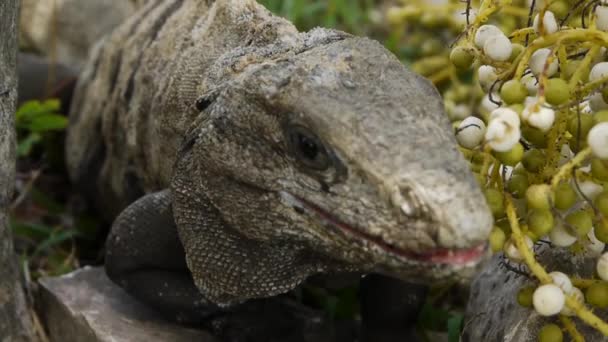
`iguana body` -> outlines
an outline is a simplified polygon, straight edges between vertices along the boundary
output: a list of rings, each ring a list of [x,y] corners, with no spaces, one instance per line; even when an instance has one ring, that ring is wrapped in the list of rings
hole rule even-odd
[[[480,191],[456,145],[438,93],[428,81],[406,70],[398,60],[376,42],[323,28],[300,34],[289,22],[274,16],[252,0],[151,0],[95,47],[80,78],[72,108],[66,151],[71,178],[93,196],[108,217],[118,216],[108,240],[106,267],[111,278],[140,299],[186,321],[202,320],[256,298],[267,298],[290,291],[313,274],[343,272],[374,272],[413,282],[427,283],[469,272],[481,261],[492,220]]]

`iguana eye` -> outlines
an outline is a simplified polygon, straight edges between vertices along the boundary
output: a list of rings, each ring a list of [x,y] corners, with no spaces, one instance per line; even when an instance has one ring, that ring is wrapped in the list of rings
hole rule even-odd
[[[305,167],[318,171],[323,171],[329,168],[330,164],[330,159],[326,149],[318,137],[307,129],[301,126],[290,126],[288,130],[287,134],[291,151],[298,161]]]

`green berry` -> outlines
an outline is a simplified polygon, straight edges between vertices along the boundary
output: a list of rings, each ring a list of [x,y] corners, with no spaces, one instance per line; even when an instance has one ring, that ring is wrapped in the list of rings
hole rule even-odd
[[[578,198],[577,194],[572,187],[567,183],[561,183],[555,190],[555,197],[554,206],[558,209],[562,210],[566,210],[573,206],[576,202]]]
[[[517,303],[523,307],[528,307],[528,308],[532,307],[533,303],[533,294],[536,288],[532,287],[523,287],[518,291],[517,296]]]
[[[567,1],[562,0],[558,0],[550,3],[548,10],[549,10],[554,13],[556,18],[562,19],[565,18],[570,10],[570,6]]]
[[[530,149],[524,153],[523,160],[522,158],[522,163],[526,170],[533,173],[540,171],[546,162],[546,158],[543,152],[538,149]]]
[[[432,13],[430,12],[424,12],[420,18],[420,23],[425,27],[431,29],[437,29],[445,26],[449,23],[449,19],[447,15],[443,13],[437,12]]]
[[[583,114],[575,116],[569,120],[567,128],[570,133],[575,139],[578,137],[579,117],[580,119],[580,139],[581,141],[586,139],[588,133],[594,125],[594,118],[590,115]]]
[[[527,219],[528,227],[533,234],[538,238],[542,237],[546,235],[553,229],[554,225],[554,219],[552,213],[548,210],[538,209],[530,210]]]
[[[561,73],[562,73],[565,79],[570,80],[574,73],[579,69],[581,65],[581,61],[579,60],[576,60],[572,61],[568,61],[565,66]],[[582,82],[587,82],[590,69],[587,65],[587,67],[585,67],[585,71],[583,71],[581,79]],[[579,22],[577,23],[580,27],[580,18],[579,16]]]
[[[602,160],[597,158],[593,158],[591,162],[591,172],[593,177],[601,181],[608,181],[608,161],[606,160]]]
[[[472,65],[475,57],[471,50],[461,46],[453,48],[450,54],[450,60],[457,68],[464,69],[469,69]]]
[[[538,342],[563,342],[563,334],[559,326],[555,324],[545,324],[540,330],[538,338]]]
[[[496,222],[496,226],[502,230],[505,234],[507,236],[511,234],[511,227],[509,222],[508,219],[505,218]]]
[[[500,98],[508,104],[522,103],[525,99],[528,94],[527,88],[518,80],[510,80],[505,82],[502,86],[500,92]]]
[[[509,61],[512,61],[520,55],[525,49],[526,48],[522,45],[518,43],[513,43],[512,46],[512,52]]]
[[[452,85],[444,94],[444,99],[453,101],[456,103],[461,103],[466,101],[470,97],[471,91],[471,87],[463,84],[458,85]]]
[[[592,215],[589,214],[589,212],[582,210],[569,214],[565,219],[568,224],[574,228],[579,236],[585,236],[591,231],[593,224],[592,219]]]
[[[524,105],[521,103],[516,103],[508,106],[508,108],[512,109],[514,111],[518,114],[519,114],[520,116],[524,109]]]
[[[523,146],[518,142],[511,150],[504,152],[498,152],[494,151],[493,154],[502,164],[510,166],[514,166],[518,164],[523,158],[524,150]]]
[[[552,190],[550,186],[546,184],[534,184],[529,187],[526,192],[526,198],[527,204],[529,208],[538,209],[549,210],[554,200],[554,195]]]
[[[604,220],[600,220],[594,223],[594,234],[598,240],[604,243],[608,243],[608,225]]]
[[[591,284],[586,290],[585,293],[585,298],[588,303],[596,307],[603,309],[608,307],[608,283],[604,282],[599,282]]]
[[[516,174],[527,175],[527,171],[526,170],[521,163],[514,168],[513,169],[513,174]]]
[[[570,88],[568,84],[565,80],[558,78],[549,79],[545,85],[545,96],[548,103],[554,105],[559,105],[565,103],[570,97]]]
[[[510,193],[516,198],[520,198],[524,197],[529,184],[527,175],[523,174],[513,174],[509,180],[507,184],[507,188]]]
[[[594,123],[597,124],[603,122],[608,122],[608,110],[603,110],[597,112],[593,115]]]
[[[443,49],[443,43],[436,39],[428,39],[423,42],[421,48],[420,48],[422,56],[431,56],[439,54]]]
[[[594,203],[596,207],[600,212],[603,216],[608,218],[608,191],[605,191],[601,193],[594,199]]]
[[[539,129],[529,126],[522,126],[522,134],[525,139],[536,147],[541,148],[547,148],[547,135]]]
[[[504,201],[503,194],[499,190],[491,188],[487,188],[489,189],[485,189],[484,193],[488,204],[494,217],[501,217],[505,215],[504,208]]]
[[[489,239],[491,248],[494,253],[502,251],[503,248],[506,240],[506,235],[503,230],[497,227],[494,227],[490,235]]]
[[[608,97],[608,87],[606,87],[601,90],[602,98],[604,101],[605,102],[607,101]]]

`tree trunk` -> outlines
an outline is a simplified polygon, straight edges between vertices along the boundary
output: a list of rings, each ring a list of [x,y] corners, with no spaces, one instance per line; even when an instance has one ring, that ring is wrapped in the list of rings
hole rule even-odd
[[[17,96],[17,82],[16,69],[18,44],[17,39],[17,18],[19,6],[19,0],[0,0],[0,7],[0,342],[22,342],[34,340],[31,318],[13,248],[12,235],[8,225],[8,207],[12,197],[15,174],[15,144],[14,115]]]

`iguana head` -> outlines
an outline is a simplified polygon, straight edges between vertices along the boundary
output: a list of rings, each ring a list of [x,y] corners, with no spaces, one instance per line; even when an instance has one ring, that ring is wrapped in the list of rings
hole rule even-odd
[[[260,62],[244,52],[233,58],[231,67],[222,64],[222,72],[234,73],[227,81],[213,91],[213,101],[208,94],[199,100],[200,110],[205,110],[203,128],[197,143],[201,156],[202,184],[211,201],[230,225],[248,238],[280,244],[284,241],[299,241],[304,259],[309,250],[366,271],[374,271],[412,280],[427,281],[445,278],[477,265],[486,253],[486,243],[493,221],[483,196],[465,160],[458,150],[439,94],[429,81],[409,71],[389,52],[377,42],[324,30],[316,30],[300,37],[299,48],[268,56]]]

